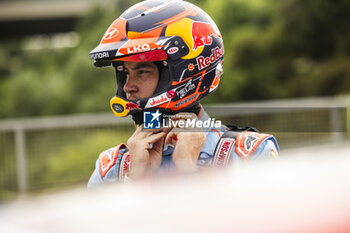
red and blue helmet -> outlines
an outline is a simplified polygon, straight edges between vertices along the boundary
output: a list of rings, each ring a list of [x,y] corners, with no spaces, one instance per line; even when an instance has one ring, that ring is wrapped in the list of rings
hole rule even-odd
[[[197,103],[201,99],[215,90],[218,86],[223,71],[222,67],[224,58],[224,47],[222,37],[219,30],[213,20],[200,8],[188,2],[177,0],[147,0],[139,3],[126,10],[123,14],[112,23],[105,33],[99,45],[90,52],[90,58],[95,60],[95,67],[115,66],[117,76],[117,89],[116,96],[111,99],[110,106],[116,116],[123,117],[140,111],[157,109],[169,112],[177,112],[190,107]],[[142,62],[149,61],[158,62],[160,71],[159,82],[154,94],[150,97],[137,100],[128,100],[123,89],[126,79],[123,66],[124,61]]]

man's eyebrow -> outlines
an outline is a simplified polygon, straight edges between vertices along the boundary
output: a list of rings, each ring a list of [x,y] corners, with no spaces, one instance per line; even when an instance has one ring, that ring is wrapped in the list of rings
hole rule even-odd
[[[132,68],[132,70],[134,70],[144,68],[153,68],[155,67],[151,64],[153,63],[138,63],[140,64],[136,64],[135,67]]]

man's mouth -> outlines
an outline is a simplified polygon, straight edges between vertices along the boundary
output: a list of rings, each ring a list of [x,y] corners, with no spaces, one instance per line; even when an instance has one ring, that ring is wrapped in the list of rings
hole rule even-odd
[[[127,99],[130,100],[137,100],[138,99],[136,95],[132,94],[127,94]]]

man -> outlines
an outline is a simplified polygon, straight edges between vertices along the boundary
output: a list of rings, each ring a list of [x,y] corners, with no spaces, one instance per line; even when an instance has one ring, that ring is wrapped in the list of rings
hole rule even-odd
[[[100,44],[90,54],[90,58],[94,59],[96,67],[112,66],[116,68],[117,84],[116,96],[111,99],[110,104],[112,111],[120,118],[130,114],[138,127],[127,143],[116,146],[101,153],[96,163],[96,168],[87,186],[92,187],[107,182],[123,182],[127,180],[134,180],[147,176],[157,176],[164,171],[189,172],[194,172],[203,167],[225,167],[228,163],[250,158],[270,157],[276,155],[279,149],[276,141],[273,136],[249,131],[228,131],[227,127],[216,124],[206,113],[199,103],[200,99],[213,92],[218,86],[223,71],[222,67],[224,56],[223,41],[219,30],[211,18],[199,8],[185,1],[172,0],[151,0],[140,2],[127,10],[117,19],[113,22],[104,35]],[[169,120],[161,122],[161,116]],[[145,130],[150,127],[154,130]]]

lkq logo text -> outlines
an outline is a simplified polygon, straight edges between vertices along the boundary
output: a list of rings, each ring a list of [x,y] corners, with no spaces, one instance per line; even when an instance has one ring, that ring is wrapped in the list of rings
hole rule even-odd
[[[143,114],[143,128],[146,129],[160,129],[161,127],[161,114],[158,109],[157,111],[145,111]]]
[[[215,48],[211,50],[211,55],[209,57],[205,57],[201,56],[196,59],[198,65],[198,69],[201,70],[209,66],[215,62],[220,58],[223,56],[224,52],[223,48],[215,47]]]
[[[182,98],[190,91],[196,88],[195,84],[192,83],[192,80],[189,80],[184,87],[178,90],[176,90],[177,95],[181,98]]]
[[[142,45],[141,45],[130,47],[127,48],[127,53],[129,54],[134,53],[143,52],[151,50],[150,45],[148,44],[144,44]]]

